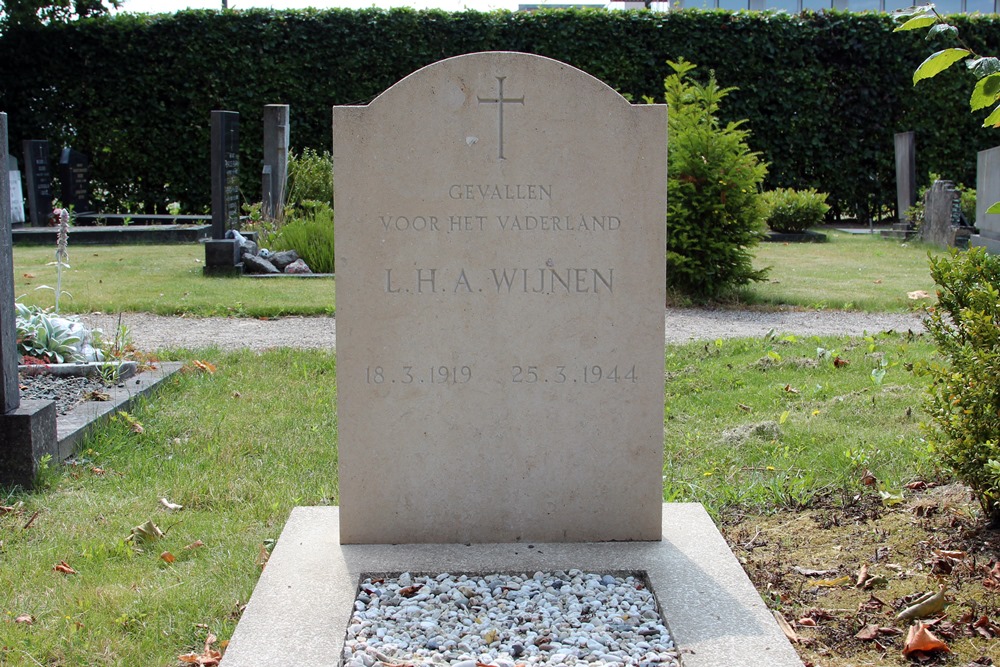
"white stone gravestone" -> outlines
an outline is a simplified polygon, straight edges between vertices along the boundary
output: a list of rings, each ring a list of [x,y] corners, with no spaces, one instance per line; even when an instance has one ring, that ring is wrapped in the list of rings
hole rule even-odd
[[[975,224],[980,233],[971,237],[971,245],[985,247],[991,254],[1000,254],[1000,214],[987,214],[986,210],[995,203],[1000,202],[1000,147],[995,147],[990,149],[979,152],[977,156],[976,217]]]
[[[412,74],[364,107],[335,107],[333,124],[337,222],[338,390],[341,538],[346,543],[659,540],[663,446],[663,335],[666,161],[666,114],[663,105],[632,105],[601,81],[565,64],[528,54],[486,53],[448,59]]]
[[[480,53],[443,60],[406,77],[367,106],[334,109],[337,233],[338,438],[340,507],[295,507],[228,647],[222,667],[247,667],[285,662],[292,646],[297,666],[338,666],[361,578],[403,572],[500,573],[579,570],[638,574],[648,582],[686,667],[801,667],[801,663],[705,511],[696,504],[662,505],[664,252],[666,196],[666,110],[661,106],[633,106],[597,79],[558,61],[521,53]]]
[[[20,224],[26,221],[25,214],[22,183],[21,174],[18,168],[17,160],[13,155],[8,155],[9,167],[9,176],[11,224]]]

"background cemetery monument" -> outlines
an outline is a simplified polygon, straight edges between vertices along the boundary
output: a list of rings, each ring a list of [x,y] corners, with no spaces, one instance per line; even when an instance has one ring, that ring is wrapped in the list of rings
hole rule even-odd
[[[333,153],[336,178],[338,297],[337,340],[339,507],[295,507],[227,649],[224,667],[246,667],[283,662],[294,645],[296,664],[313,667],[338,663],[361,576],[404,572],[499,573],[571,570],[644,573],[687,667],[802,667],[796,655],[701,505],[662,504],[666,155],[666,108],[630,104],[604,83],[559,61],[522,53],[478,53],[438,61],[400,81],[367,106],[335,108]]]
[[[240,202],[239,179],[239,113],[230,111],[216,110],[211,112],[211,157],[212,237],[205,242],[206,259],[204,273],[208,275],[229,275],[241,272],[240,255],[240,246],[237,241],[226,236],[228,230],[239,230]]]

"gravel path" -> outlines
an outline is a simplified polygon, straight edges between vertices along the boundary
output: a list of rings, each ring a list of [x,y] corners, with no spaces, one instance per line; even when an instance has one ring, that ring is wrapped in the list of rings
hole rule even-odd
[[[276,347],[331,348],[335,346],[335,319],[331,317],[287,317],[276,319],[168,317],[141,313],[125,313],[121,322],[129,327],[133,341],[140,349],[219,347],[225,349],[248,348],[259,350]],[[672,343],[723,338],[763,336],[770,331],[800,335],[858,335],[889,330],[923,330],[920,314],[892,313],[866,313],[835,311],[784,311],[774,312],[702,309],[667,309],[665,320],[665,343]],[[89,326],[100,328],[109,335],[116,330],[118,315],[90,314],[81,317]]]

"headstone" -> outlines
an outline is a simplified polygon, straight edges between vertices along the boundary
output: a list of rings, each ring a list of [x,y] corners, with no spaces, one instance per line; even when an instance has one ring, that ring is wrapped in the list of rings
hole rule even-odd
[[[25,215],[21,175],[16,158],[12,155],[8,155],[8,166],[10,194],[11,219],[12,225],[26,222]]]
[[[663,321],[665,290],[666,109],[658,105],[633,106],[601,81],[563,63],[527,53],[482,53],[449,58],[414,73],[365,106],[335,107],[333,121],[338,283],[338,434],[341,542],[350,543],[575,542],[660,539],[662,502]]]
[[[228,275],[242,272],[239,245],[231,238],[226,238],[228,230],[239,230],[240,214],[239,164],[239,114],[231,111],[211,111],[211,177],[212,199],[212,238],[205,242],[206,259],[204,269],[205,275]]]
[[[911,132],[897,133],[894,138],[895,146],[895,159],[897,190],[897,214],[900,220],[904,220],[905,213],[917,200],[915,146],[915,133]]]
[[[0,486],[19,485],[29,489],[36,479],[39,463],[45,456],[58,455],[55,401],[21,400],[18,378],[18,359],[16,339],[16,320],[14,304],[13,258],[10,198],[7,160],[0,160]],[[8,153],[7,114],[0,112],[0,157]]]
[[[74,213],[87,213],[93,210],[90,200],[90,161],[87,155],[79,151],[66,147],[60,152],[59,167],[63,207],[70,208]]]
[[[240,205],[239,172],[239,113],[230,111],[211,111],[211,123],[212,213],[213,239],[224,239],[227,230],[239,228]]]
[[[961,225],[960,192],[952,181],[936,180],[924,196],[924,218],[919,227],[919,234],[922,241],[945,248],[950,247],[965,247],[968,243],[972,231],[970,227]]]
[[[995,203],[1000,202],[1000,146],[979,152],[977,157],[976,218],[975,224],[980,233],[976,236],[972,236],[971,245],[986,247],[989,253],[1000,254],[1000,214],[987,214],[986,210]]]
[[[52,174],[49,159],[49,142],[45,140],[26,140],[22,142],[25,165],[25,173],[27,184],[27,195],[31,226],[45,226],[52,211]]]
[[[11,197],[8,174],[9,162],[5,162],[0,173],[0,408],[4,414],[15,409],[20,405],[20,394],[18,380],[14,293],[11,212]],[[8,155],[7,113],[0,113],[0,155]]]
[[[272,219],[279,216],[284,205],[287,176],[287,165],[290,134],[289,105],[265,105],[264,110],[264,131],[263,144],[264,166],[262,172],[262,188],[263,216]]]

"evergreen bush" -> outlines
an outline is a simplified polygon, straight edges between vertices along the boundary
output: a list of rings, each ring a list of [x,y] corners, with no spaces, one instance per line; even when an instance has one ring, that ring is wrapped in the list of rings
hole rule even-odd
[[[706,85],[691,81],[687,76],[696,66],[683,60],[668,63],[675,72],[664,80],[668,116],[667,287],[697,301],[707,300],[739,286],[763,279],[766,271],[753,269],[751,249],[763,238],[764,205],[758,191],[768,168],[746,144],[749,131],[741,128],[743,121],[722,124],[718,118],[719,104],[734,88],[719,88],[713,72]]]
[[[956,251],[930,259],[931,274],[938,286],[936,305],[928,309],[929,316],[926,325],[943,360],[930,362],[920,369],[931,378],[927,404],[931,420],[926,426],[929,441],[958,478],[972,489],[992,524],[1000,524],[1000,383],[996,382],[1000,374],[1000,256],[990,255],[981,248],[972,248],[966,254]]]
[[[804,232],[810,228],[822,224],[826,214],[830,208],[826,201],[828,195],[812,189],[801,191],[789,188],[780,188],[763,193],[766,210],[766,224],[773,232],[794,234]]]
[[[294,249],[314,273],[335,273],[334,211],[331,206],[325,202],[307,201],[293,216],[287,218],[284,224],[280,226],[271,238],[272,249],[277,251]]]

